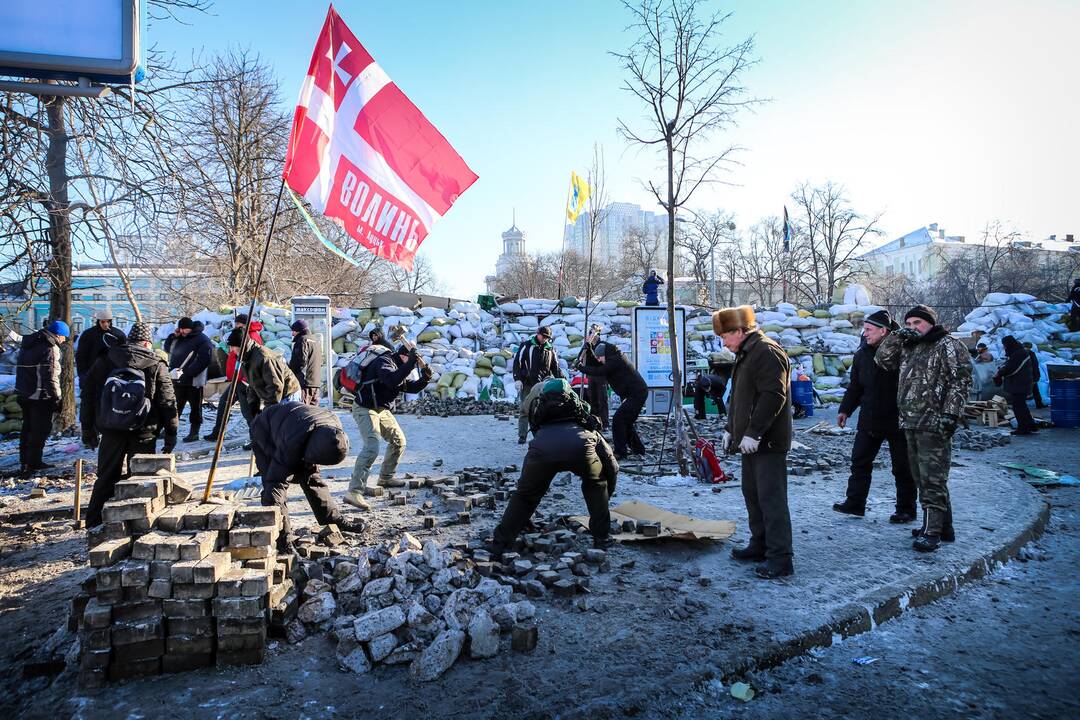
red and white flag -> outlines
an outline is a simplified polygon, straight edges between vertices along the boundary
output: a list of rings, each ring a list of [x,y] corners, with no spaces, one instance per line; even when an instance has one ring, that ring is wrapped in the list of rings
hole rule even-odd
[[[434,224],[477,178],[449,143],[371,57],[331,6],[314,51],[294,117],[284,171],[285,182],[320,212],[338,222],[353,238],[377,255],[411,270],[414,255]]]

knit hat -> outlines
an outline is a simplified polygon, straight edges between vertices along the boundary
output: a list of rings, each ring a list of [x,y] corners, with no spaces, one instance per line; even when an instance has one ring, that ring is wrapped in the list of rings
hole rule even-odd
[[[245,313],[239,313],[234,318],[234,322],[244,324],[248,323],[248,315]]]
[[[290,327],[291,330],[299,333],[308,330],[308,323],[302,319],[298,319],[291,324]]]
[[[744,305],[739,307],[721,309],[713,314],[712,318],[713,330],[717,335],[743,328],[750,329],[756,327],[756,316],[751,306]]]
[[[189,317],[183,317],[178,320],[177,327],[180,329],[193,329],[194,325],[193,320]]]
[[[95,312],[94,319],[98,321],[107,320],[112,320],[113,316],[110,309],[102,309]]]
[[[893,326],[893,321],[890,313],[886,310],[882,309],[875,312],[864,318],[864,323],[887,329],[891,329]]]
[[[552,337],[552,332],[550,328],[546,326],[541,326],[536,333],[539,335],[545,337],[549,339]]]
[[[53,320],[48,324],[46,329],[51,333],[58,336],[70,337],[70,329],[67,323],[61,320]]]
[[[243,328],[235,328],[229,332],[226,342],[227,346],[232,347],[240,347],[244,336]]]
[[[922,319],[934,325],[938,325],[938,320],[936,312],[930,307],[923,305],[916,305],[907,312],[904,317],[905,321],[910,318],[914,317]]]
[[[152,333],[149,325],[142,322],[136,322],[131,328],[127,336],[129,343],[148,342],[152,342]]]

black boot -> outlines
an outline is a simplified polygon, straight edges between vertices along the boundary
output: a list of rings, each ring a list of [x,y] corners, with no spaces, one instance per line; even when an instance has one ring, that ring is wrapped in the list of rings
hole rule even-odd
[[[923,521],[920,527],[911,529],[911,534],[913,538],[917,538],[921,536],[925,531],[926,527],[926,513],[924,509]]]
[[[912,511],[898,510],[889,517],[889,522],[893,524],[904,524],[912,522],[917,519],[916,513]]]
[[[764,550],[749,544],[741,548],[736,548],[732,549],[731,554],[732,558],[739,561],[754,561],[759,562],[765,560],[765,554]]]
[[[356,518],[343,518],[336,523],[340,531],[352,533],[361,533],[365,530],[367,525],[363,520]]]
[[[844,500],[843,502],[834,503],[832,507],[834,511],[841,513],[862,517],[865,515],[865,507],[860,507],[848,500]]]
[[[767,562],[756,567],[755,574],[762,579],[775,579],[792,575],[794,574],[793,563],[791,559],[778,562]]]
[[[193,428],[189,434],[183,438],[183,442],[188,443],[195,442],[199,440],[198,432],[198,428]]]
[[[939,546],[941,537],[941,531],[944,521],[945,513],[939,510],[932,508],[925,508],[925,528],[921,535],[914,540],[913,547],[916,551],[929,553],[937,550]]]
[[[941,541],[946,542],[955,542],[955,536],[953,523],[951,503],[949,509],[946,511],[940,537]]]
[[[607,550],[615,544],[615,540],[609,536],[601,538],[594,538],[593,543],[594,549]]]

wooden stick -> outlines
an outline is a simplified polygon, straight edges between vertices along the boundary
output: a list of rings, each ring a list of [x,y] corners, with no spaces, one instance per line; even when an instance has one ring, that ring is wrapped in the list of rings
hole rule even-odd
[[[74,522],[79,523],[81,519],[81,488],[83,473],[83,460],[80,458],[75,460],[75,481],[74,504]]]

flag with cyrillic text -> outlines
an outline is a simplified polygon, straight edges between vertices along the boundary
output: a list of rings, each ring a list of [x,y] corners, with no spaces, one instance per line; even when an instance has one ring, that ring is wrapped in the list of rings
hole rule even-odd
[[[352,238],[378,256],[411,270],[415,253],[433,226],[477,178],[451,145],[383,71],[331,6],[315,48],[295,113],[283,175],[289,187],[307,200],[314,209],[338,223]]]

